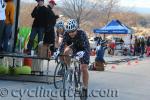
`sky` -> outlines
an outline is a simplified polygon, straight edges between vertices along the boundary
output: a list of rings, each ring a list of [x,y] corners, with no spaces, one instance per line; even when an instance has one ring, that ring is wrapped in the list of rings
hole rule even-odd
[[[145,8],[150,8],[150,0],[121,0],[121,5],[127,7],[132,7]]]
[[[150,0],[121,0],[120,5],[127,8],[132,8],[132,10],[142,14],[150,14]]]
[[[136,11],[140,13],[150,14],[150,0],[120,0],[120,5],[124,7],[129,9],[130,8],[134,11]],[[34,1],[35,3],[35,0],[21,0],[23,1],[30,2],[28,1],[33,2]],[[60,1],[61,0],[55,0],[58,5],[59,5]],[[49,0],[45,0],[47,1]]]

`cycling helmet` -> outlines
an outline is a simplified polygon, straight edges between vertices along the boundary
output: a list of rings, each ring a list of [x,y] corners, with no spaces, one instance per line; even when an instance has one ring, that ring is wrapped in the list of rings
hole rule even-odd
[[[70,19],[67,21],[66,30],[67,32],[71,32],[77,30],[78,26],[78,24],[76,20],[74,19]]]
[[[57,22],[55,26],[56,26],[57,29],[62,28],[64,28],[64,22],[60,20],[60,21]]]

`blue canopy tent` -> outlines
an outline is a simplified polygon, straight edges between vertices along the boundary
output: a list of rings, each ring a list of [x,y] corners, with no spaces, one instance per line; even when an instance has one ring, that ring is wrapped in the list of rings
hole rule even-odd
[[[118,20],[112,20],[111,22],[107,22],[109,23],[105,26],[101,28],[99,28],[92,30],[95,32],[93,33],[100,34],[104,34],[104,39],[106,34],[108,35],[113,34],[130,34],[127,36],[129,36],[127,40],[128,42],[129,40],[129,45],[131,45],[132,34],[134,33],[132,28],[129,27],[122,23]]]
[[[101,28],[99,28],[92,30],[95,32],[93,33],[104,34],[132,34],[133,33],[131,28],[130,28],[127,26],[123,24],[118,20],[113,20],[110,22],[105,26]]]

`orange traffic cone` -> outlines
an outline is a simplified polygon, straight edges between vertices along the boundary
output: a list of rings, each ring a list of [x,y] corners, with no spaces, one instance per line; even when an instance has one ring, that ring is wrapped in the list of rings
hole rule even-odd
[[[131,63],[132,62],[128,61],[128,65],[131,65]]]
[[[116,66],[114,65],[112,65],[111,69],[116,69]]]
[[[138,60],[136,60],[135,62],[137,65],[138,61]]]

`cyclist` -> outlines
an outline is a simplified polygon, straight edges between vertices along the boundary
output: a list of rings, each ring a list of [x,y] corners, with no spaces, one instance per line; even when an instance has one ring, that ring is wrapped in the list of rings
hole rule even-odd
[[[56,26],[56,33],[55,46],[56,51],[58,48],[58,46],[59,48],[61,44],[63,39],[64,31],[65,33],[64,21],[60,20],[56,23],[55,28]]]
[[[82,90],[82,94],[85,99],[86,100],[87,98],[88,90],[87,92],[88,86],[89,75],[88,72],[88,66],[90,58],[90,47],[88,39],[86,34],[83,30],[79,30],[78,28],[78,24],[76,20],[74,19],[69,19],[67,22],[67,24],[65,28],[65,32],[63,36],[63,41],[59,49],[60,53],[63,53],[65,55],[69,55],[70,51],[71,53],[72,51],[73,55],[78,54],[80,57],[80,61],[81,65],[80,65],[82,73],[83,85]]]

